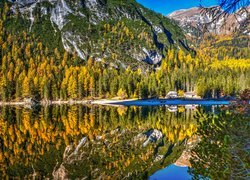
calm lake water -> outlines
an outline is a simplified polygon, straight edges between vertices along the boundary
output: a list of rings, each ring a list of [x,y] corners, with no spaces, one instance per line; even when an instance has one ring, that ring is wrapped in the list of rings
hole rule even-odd
[[[0,175],[1,179],[8,177],[29,178],[62,178],[109,179],[113,178],[118,179],[126,178],[145,179],[191,179],[191,175],[188,174],[188,162],[183,155],[187,148],[191,144],[195,143],[195,140],[190,142],[198,127],[195,117],[196,111],[203,107],[189,106],[128,107],[88,106],[75,105],[71,106],[60,106],[38,107],[33,109],[22,107],[0,107]],[[207,112],[215,112],[219,107],[206,106],[202,108]]]

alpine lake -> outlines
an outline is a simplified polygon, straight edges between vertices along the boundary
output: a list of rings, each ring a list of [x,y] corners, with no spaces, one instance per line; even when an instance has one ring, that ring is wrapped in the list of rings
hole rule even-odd
[[[208,106],[193,105],[177,106],[170,106],[166,105],[158,106],[109,106],[87,105],[54,105],[50,106],[38,106],[33,108],[27,107],[6,106],[0,107],[0,178],[37,179],[150,179],[193,179],[190,173],[191,165],[189,160],[192,155],[191,150],[200,140],[195,134],[199,126],[197,115],[201,111],[206,114],[216,114],[223,107],[222,105]]]

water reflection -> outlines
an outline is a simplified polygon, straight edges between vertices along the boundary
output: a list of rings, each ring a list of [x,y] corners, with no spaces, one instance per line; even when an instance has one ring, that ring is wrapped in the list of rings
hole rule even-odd
[[[188,172],[188,167],[177,166],[175,165],[171,165],[168,167],[158,171],[149,178],[151,180],[191,180],[192,178],[192,177]]]
[[[246,180],[250,179],[250,165],[249,167],[250,158],[250,106],[244,102],[232,105],[228,108],[221,111],[221,113],[214,115],[208,114],[210,115],[201,114],[199,118],[204,120],[200,121],[198,130],[196,134],[200,137],[198,144],[192,148],[191,152],[192,156],[190,158],[191,167],[190,171],[194,178],[195,179],[241,179]],[[200,178],[202,177],[208,177],[206,178]]]
[[[134,177],[143,178],[147,177],[156,171],[176,161],[180,156],[185,148],[187,141],[197,129],[197,124],[194,118],[195,108],[173,106],[175,107],[112,107],[76,106],[62,106],[38,107],[35,109],[28,109],[17,107],[0,107],[0,177],[39,178],[97,178],[106,179],[114,177],[118,179],[122,177],[124,178]]]

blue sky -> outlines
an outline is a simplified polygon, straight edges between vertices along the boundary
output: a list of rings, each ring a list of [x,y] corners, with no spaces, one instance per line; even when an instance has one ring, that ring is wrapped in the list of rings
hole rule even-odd
[[[212,6],[217,4],[217,0],[201,0],[201,3],[200,0],[137,0],[137,2],[138,2],[146,7],[155,11],[163,14],[166,15],[176,10],[183,9],[185,9],[198,6],[201,4],[204,6]]]

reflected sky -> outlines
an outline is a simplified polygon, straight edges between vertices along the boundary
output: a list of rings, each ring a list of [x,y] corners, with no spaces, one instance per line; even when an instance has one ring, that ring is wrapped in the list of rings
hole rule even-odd
[[[173,165],[168,166],[168,167],[158,171],[149,178],[151,180],[183,180],[191,180],[192,178],[192,177],[188,172],[188,167],[181,167],[174,165]]]

